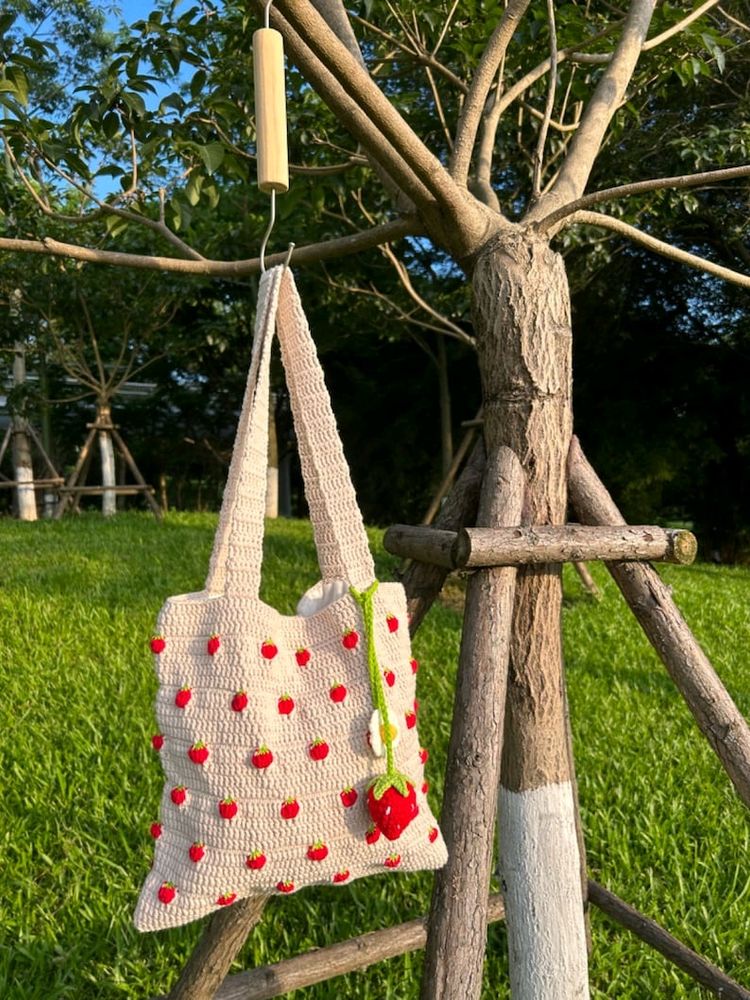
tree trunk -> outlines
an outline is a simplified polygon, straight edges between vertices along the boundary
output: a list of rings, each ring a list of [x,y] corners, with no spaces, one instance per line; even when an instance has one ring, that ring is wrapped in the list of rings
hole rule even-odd
[[[501,852],[500,865],[507,916],[511,987],[514,1000],[565,1000],[588,997],[587,956],[580,876],[580,856],[575,829],[576,803],[566,745],[564,682],[561,642],[561,566],[541,563],[518,571],[513,621],[499,811]],[[569,292],[562,259],[542,241],[516,230],[499,234],[479,255],[473,277],[475,323],[484,401],[484,430],[488,455],[507,445],[520,459],[528,480],[522,519],[523,524],[564,524],[566,508],[566,459],[572,432],[571,387],[571,337]]]
[[[17,516],[21,521],[37,521],[37,509],[33,482],[34,478],[33,467],[29,436],[26,427],[26,421],[22,407],[12,415],[12,451],[15,479],[18,484],[16,488]],[[25,349],[22,343],[16,343],[14,350],[13,371],[13,379],[14,387],[22,386],[26,382]]]
[[[98,435],[101,461],[103,494],[102,495],[102,515],[107,517],[116,515],[116,494],[113,489],[116,485],[116,472],[114,451],[112,437],[108,430],[99,430]],[[111,414],[109,405],[101,402],[97,407],[97,421],[103,423],[105,427],[111,423]]]
[[[452,419],[450,389],[446,348],[444,336],[437,336],[437,362],[439,386],[440,417],[441,431],[441,445],[442,477],[445,478],[451,468],[453,456]]]

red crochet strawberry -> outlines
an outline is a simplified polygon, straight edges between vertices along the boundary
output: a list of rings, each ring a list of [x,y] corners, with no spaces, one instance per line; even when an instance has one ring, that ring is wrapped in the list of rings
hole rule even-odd
[[[340,683],[335,683],[330,689],[329,693],[331,700],[335,703],[342,703],[346,697],[348,692],[346,687]]]
[[[299,804],[295,797],[284,799],[280,811],[282,818],[292,820],[299,814]]]
[[[209,752],[206,746],[203,742],[200,741],[195,743],[189,748],[187,752],[190,759],[194,764],[203,765],[209,756]]]
[[[384,863],[385,867],[392,869],[397,867],[401,861],[401,856],[398,854],[391,854],[385,859]]]
[[[417,720],[417,716],[413,711],[405,712],[405,717],[406,725],[408,729],[412,729],[416,724]]]
[[[422,747],[419,751],[419,758],[423,766],[427,761],[429,757],[429,752],[427,748]]]
[[[332,883],[342,883],[348,880],[350,875],[349,870],[342,870],[335,873],[332,878]]]
[[[329,746],[324,739],[320,738],[313,740],[309,747],[309,755],[313,761],[320,761],[326,758],[329,752]]]
[[[151,651],[155,654],[160,654],[164,649],[166,644],[165,639],[162,635],[153,635],[150,640],[150,645]]]
[[[340,796],[342,802],[345,807],[348,808],[352,807],[356,802],[358,798],[358,794],[355,788],[350,786],[341,791]]]
[[[430,786],[428,781],[424,781],[421,788],[422,794],[426,796],[428,794],[429,788]]]
[[[344,648],[352,650],[357,646],[359,639],[359,635],[357,631],[353,629],[348,629],[343,633],[342,641]]]
[[[249,869],[256,870],[262,869],[266,863],[266,856],[260,851],[256,850],[248,855],[246,859],[246,865]]]
[[[385,774],[371,784],[368,790],[368,810],[373,821],[386,837],[392,841],[397,839],[419,813],[414,785],[401,775],[391,775]]]
[[[328,847],[321,841],[317,841],[310,845],[307,851],[307,858],[312,861],[322,861],[328,856]]]
[[[223,819],[230,820],[236,815],[238,808],[236,801],[232,797],[227,797],[219,802],[218,807],[220,815]]]
[[[166,905],[172,902],[176,894],[176,889],[173,883],[165,881],[161,885],[157,893],[159,901]]]
[[[180,708],[184,708],[189,702],[192,696],[192,689],[188,686],[184,686],[178,690],[175,696],[175,705]]]
[[[252,756],[252,764],[258,769],[264,769],[270,766],[274,759],[271,751],[267,746],[263,745],[255,750]]]
[[[185,785],[172,787],[170,794],[171,801],[176,805],[179,806],[183,805],[186,800],[186,794],[187,790]]]
[[[295,706],[295,702],[289,694],[283,694],[278,701],[278,712],[282,715],[289,715],[293,710]]]
[[[224,893],[218,897],[217,901],[217,905],[221,906],[225,906],[230,905],[235,901],[237,897],[237,893]]]
[[[383,675],[386,682],[389,687],[393,687],[395,683],[396,678],[394,672],[389,669],[384,671]]]
[[[410,664],[413,674],[416,674],[419,668],[419,662],[413,658],[410,660]]]
[[[152,746],[156,751],[160,751],[164,744],[164,738],[162,734],[157,733],[152,736],[151,741]]]
[[[278,653],[278,648],[272,639],[268,639],[262,643],[260,651],[263,657],[268,660],[272,660]]]
[[[366,834],[366,842],[369,844],[373,844],[377,842],[381,836],[381,832],[379,828],[373,823],[369,827]]]
[[[430,843],[434,843],[437,839],[439,830],[434,826],[429,829],[428,835],[428,839]]]
[[[399,627],[399,622],[395,615],[388,613],[386,616],[387,625],[389,630],[389,632],[393,633],[397,631]]]
[[[213,633],[210,637],[207,642],[207,651],[209,655],[214,656],[219,649],[221,644],[219,634]]]
[[[237,713],[244,711],[248,703],[248,698],[246,692],[243,690],[237,692],[233,697],[231,703],[231,708]]]
[[[197,863],[205,856],[205,845],[201,842],[195,841],[190,847],[188,853],[192,862]]]
[[[286,881],[281,881],[277,883],[277,891],[284,893],[290,893],[294,891],[294,883],[288,880]]]
[[[160,822],[155,822],[151,824],[150,829],[151,836],[155,839],[157,839],[161,836],[162,832],[162,826]]]
[[[301,667],[305,667],[309,663],[311,656],[310,651],[303,647],[297,649],[295,655],[297,664]]]

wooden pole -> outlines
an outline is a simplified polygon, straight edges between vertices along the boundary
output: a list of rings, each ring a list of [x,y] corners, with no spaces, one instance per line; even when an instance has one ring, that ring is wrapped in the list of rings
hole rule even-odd
[[[88,458],[95,437],[97,432],[97,426],[90,426],[89,433],[79,453],[75,466],[66,483],[67,488],[73,487],[77,484],[79,476]],[[73,499],[73,494],[69,492],[62,495],[57,505],[54,516],[55,520],[61,518],[66,509]]]
[[[573,566],[577,573],[583,586],[596,601],[601,600],[602,594],[600,589],[594,580],[592,575],[586,563],[578,561],[574,561]]]
[[[472,428],[465,433],[455,452],[450,466],[439,486],[437,491],[427,510],[421,524],[428,525],[432,524],[438,514],[443,500],[451,488],[459,469],[475,440],[476,436],[476,429]]]
[[[131,471],[138,484],[144,488],[144,494],[149,505],[157,520],[161,520],[162,516],[162,509],[154,498],[152,489],[148,485],[142,475],[133,457],[123,439],[115,427],[111,427],[112,436],[117,447]]]
[[[750,729],[674,603],[669,589],[652,566],[624,562],[607,564],[610,572],[687,704],[702,732],[721,761],[742,801],[750,808]],[[582,452],[579,442],[574,438],[571,445],[569,459],[570,496],[578,517],[585,523],[624,523],[621,514]]]
[[[440,825],[450,854],[446,866],[435,875],[421,995],[424,1000],[447,1000],[459,996],[465,1000],[477,1000],[481,994],[487,923],[487,897],[490,878],[504,716],[510,634],[516,573],[515,568],[483,569],[472,575],[468,585]],[[518,459],[509,448],[500,448],[487,460],[478,516],[480,525],[517,524],[523,504],[524,476]]]

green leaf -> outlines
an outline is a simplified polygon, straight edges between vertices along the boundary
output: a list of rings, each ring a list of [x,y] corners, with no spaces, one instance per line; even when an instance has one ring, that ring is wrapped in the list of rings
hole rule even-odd
[[[198,152],[202,159],[208,174],[211,175],[216,171],[223,161],[225,156],[225,147],[220,143],[210,143],[198,147]]]
[[[115,112],[110,111],[103,116],[102,123],[102,128],[106,137],[110,139],[114,138],[120,128],[120,120],[119,115]]]
[[[20,103],[25,107],[28,103],[28,83],[25,72],[17,65],[11,65],[6,68],[6,78],[13,86],[14,92]]]
[[[199,69],[194,75],[190,84],[190,92],[194,100],[197,100],[201,95],[207,79],[207,74],[203,69]]]

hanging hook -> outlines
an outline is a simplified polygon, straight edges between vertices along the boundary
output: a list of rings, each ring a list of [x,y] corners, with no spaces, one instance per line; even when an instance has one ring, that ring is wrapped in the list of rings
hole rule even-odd
[[[269,29],[270,25],[270,9],[273,3],[273,0],[269,0],[264,6],[264,27]]]
[[[260,262],[261,272],[265,273],[266,269],[265,262],[265,253],[270,235],[275,224],[276,216],[276,193],[274,189],[270,192],[271,202],[271,210],[270,219],[261,243],[260,252]]]

